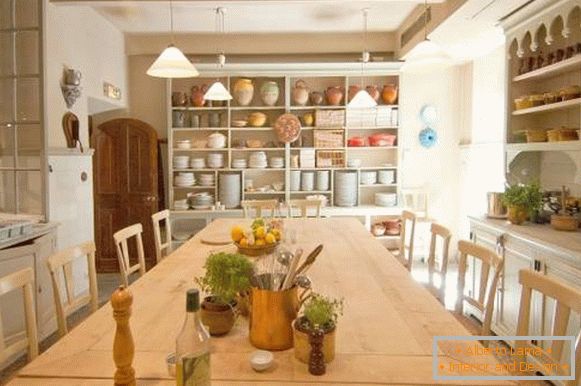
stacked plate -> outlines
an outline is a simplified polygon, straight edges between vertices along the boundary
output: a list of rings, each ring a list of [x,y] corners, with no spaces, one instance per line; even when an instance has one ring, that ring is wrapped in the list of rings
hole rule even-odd
[[[191,140],[187,139],[183,139],[181,140],[177,140],[176,143],[176,148],[179,149],[186,150],[191,148],[192,147],[192,143]]]
[[[207,192],[197,193],[192,195],[188,197],[188,202],[191,208],[196,209],[210,209],[214,202],[213,197]]]
[[[375,205],[385,207],[392,207],[397,205],[397,197],[396,193],[375,193]]]
[[[304,191],[310,191],[314,190],[314,182],[315,176],[314,172],[310,171],[303,171],[301,177],[301,190]]]
[[[215,185],[215,178],[214,174],[200,174],[199,179],[199,185],[202,186],[210,187]]]
[[[267,158],[265,152],[259,151],[261,152],[254,152],[250,154],[249,160],[248,164],[250,168],[266,168],[267,166]]]
[[[193,186],[195,183],[195,178],[193,173],[191,172],[180,172],[179,174],[175,176],[174,180],[175,186],[180,187],[186,187]]]
[[[243,158],[239,158],[237,159],[233,159],[232,162],[232,168],[237,169],[243,169],[247,168],[247,160]]]
[[[175,200],[174,203],[174,209],[177,210],[185,210],[189,209],[189,206],[187,202],[187,199],[182,199],[178,200]]]
[[[196,169],[202,169],[206,168],[206,163],[204,158],[191,158],[189,162],[190,163],[190,167]]]
[[[377,181],[377,172],[375,171],[361,171],[360,178],[360,183],[363,185],[372,185],[376,183]]]
[[[289,188],[290,186],[290,191],[298,191],[300,190],[301,180],[301,171],[297,170],[293,170],[291,171],[290,172],[290,181]]]
[[[394,170],[379,170],[378,173],[378,182],[381,184],[390,184],[394,183],[395,178],[395,174]]]
[[[317,190],[321,191],[325,191],[329,190],[329,173],[331,173],[327,170],[322,170],[318,171],[317,170],[316,181],[316,186]]]
[[[218,194],[219,200],[227,209],[231,209],[236,208],[240,206],[241,196],[241,173],[220,173],[219,178],[219,187]]]
[[[269,158],[269,167],[272,168],[284,168],[284,157],[274,156]]]
[[[357,171],[338,171],[335,173],[334,194],[335,205],[341,207],[351,207],[357,205],[357,192],[358,190]]]
[[[209,168],[223,168],[224,166],[224,154],[222,153],[210,153],[209,155],[208,153],[208,158],[207,163]]]
[[[173,167],[177,169],[184,169],[188,168],[189,156],[186,156],[178,155],[173,157]]]

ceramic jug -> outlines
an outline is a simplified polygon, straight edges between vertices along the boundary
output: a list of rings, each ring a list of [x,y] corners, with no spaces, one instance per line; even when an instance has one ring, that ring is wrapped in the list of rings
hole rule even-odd
[[[348,101],[350,102],[360,90],[362,88],[358,85],[350,85],[348,91]]]
[[[279,87],[277,83],[273,81],[267,81],[262,84],[260,89],[260,93],[262,101],[266,106],[273,106],[277,103],[279,96]]]
[[[292,95],[293,101],[295,105],[302,106],[306,105],[309,99],[309,90],[305,81],[301,80],[296,80],[294,88],[293,86]]]
[[[203,107],[205,103],[204,96],[207,90],[207,86],[206,85],[198,86],[196,85],[191,88],[191,95],[190,99],[192,106],[197,107]]]
[[[233,89],[233,95],[237,103],[242,106],[247,106],[252,102],[254,90],[254,86],[251,79],[239,78],[235,83]]]
[[[312,91],[310,94],[310,100],[312,105],[317,106],[322,104],[324,99],[323,94],[320,92],[316,91]]]
[[[335,106],[340,105],[341,102],[343,97],[343,93],[342,89],[338,86],[329,86],[325,92],[325,95],[327,100],[327,104],[330,105]]]
[[[395,104],[397,100],[398,94],[398,89],[396,85],[394,84],[386,84],[388,85],[384,85],[382,92],[382,99],[385,104]]]

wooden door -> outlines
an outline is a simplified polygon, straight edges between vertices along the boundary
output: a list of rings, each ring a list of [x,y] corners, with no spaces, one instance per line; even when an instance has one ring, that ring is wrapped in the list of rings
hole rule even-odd
[[[140,222],[144,228],[143,239],[147,267],[155,265],[155,251],[151,215],[158,210],[158,192],[157,135],[154,129],[144,122],[133,119],[114,119],[98,126],[91,137],[91,145],[95,150],[94,163],[95,235],[97,248],[96,255],[97,272],[119,272],[118,263],[112,235],[121,228]],[[130,254],[135,257],[135,249]]]

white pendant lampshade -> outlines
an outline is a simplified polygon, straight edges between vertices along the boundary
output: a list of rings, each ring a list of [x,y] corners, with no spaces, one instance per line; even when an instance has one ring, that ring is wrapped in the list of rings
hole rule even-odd
[[[172,45],[170,45],[164,50],[146,72],[150,76],[164,78],[184,78],[195,77],[199,75],[199,73],[194,66],[178,48]]]
[[[372,108],[377,106],[377,102],[374,100],[366,90],[359,90],[356,94],[351,100],[348,104],[348,107],[353,108]]]
[[[401,66],[401,71],[407,73],[426,73],[441,70],[451,65],[451,57],[438,45],[430,40],[426,39],[414,47],[405,57],[405,63]]]
[[[220,81],[215,81],[210,87],[205,94],[204,97],[205,100],[212,100],[217,101],[232,100],[233,98],[229,92],[225,87]]]

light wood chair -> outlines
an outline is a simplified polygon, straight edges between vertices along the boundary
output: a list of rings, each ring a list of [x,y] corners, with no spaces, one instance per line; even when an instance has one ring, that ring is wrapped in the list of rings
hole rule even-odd
[[[0,363],[5,363],[5,361],[14,355],[27,348],[29,362],[38,356],[38,338],[34,296],[34,273],[32,268],[26,268],[21,270],[0,278],[0,296],[21,288],[23,289],[24,306],[24,310],[26,329],[26,336],[14,342],[7,346],[4,340],[4,334],[1,317],[0,320]]]
[[[431,237],[430,248],[428,258],[428,273],[429,275],[427,287],[430,291],[441,303],[445,305],[446,278],[448,263],[449,249],[452,233],[445,227],[439,224],[433,223],[431,225]],[[438,238],[441,238],[441,250],[438,258],[436,251]],[[438,275],[440,278],[440,284],[438,288],[434,282],[434,275]]]
[[[565,336],[570,335],[567,331],[571,311],[581,315],[581,291],[546,275],[540,274],[531,270],[524,269],[519,271],[519,282],[522,286],[520,307],[516,335],[521,336],[525,336],[529,335],[529,328],[531,308],[532,290],[542,293],[546,297],[554,299],[556,302],[551,336]],[[550,347],[551,351],[546,350],[544,354],[550,358],[544,363],[561,363],[561,357],[563,352],[564,340],[554,340]],[[581,332],[576,335],[575,352],[575,373],[578,378],[581,371]],[[538,349],[538,347],[524,340],[516,340],[516,348],[529,348]],[[578,384],[576,380],[563,381],[566,386],[573,386]],[[570,375],[569,370],[562,373],[553,375]]]
[[[86,242],[61,251],[49,257],[47,263],[51,277],[59,332],[61,337],[67,334],[68,330],[67,325],[67,317],[75,311],[88,304],[90,305],[91,312],[95,312],[98,308],[98,291],[95,261],[95,244],[92,242]],[[81,258],[86,258],[88,270],[89,286],[89,293],[75,296],[75,288],[72,273],[72,266],[74,261]],[[60,272],[62,272],[62,282],[60,279]],[[61,286],[64,281],[64,288]]]
[[[296,200],[290,200],[289,204],[289,208],[288,210],[289,216],[292,216],[292,212],[293,208],[299,209],[300,213],[300,217],[307,218],[310,210],[314,211],[316,219],[321,217],[322,201],[317,199],[312,200],[306,199],[298,199]]]
[[[121,276],[123,284],[127,287],[130,284],[128,279],[131,274],[138,271],[141,276],[145,274],[146,270],[144,252],[142,237],[142,225],[138,223],[122,229],[117,232],[113,235],[116,247]],[[131,266],[128,245],[128,240],[134,237],[135,238],[137,250],[137,263]]]
[[[263,211],[270,211],[270,218],[275,217],[274,216],[278,202],[275,198],[270,200],[245,200],[240,203],[243,209],[243,213],[245,218],[258,217],[263,217]],[[252,211],[254,211],[254,216],[252,216]]]
[[[168,255],[171,251],[171,242],[172,238],[170,216],[170,211],[166,209],[156,213],[152,215],[153,228],[155,245],[156,249],[156,260],[158,264],[161,261],[163,257]],[[162,240],[161,228],[161,224],[162,220],[165,224],[165,240]]]
[[[415,236],[416,216],[412,211],[403,210],[401,217],[401,228],[400,237],[399,250],[396,256],[401,263],[411,272],[413,262],[414,240]],[[409,244],[408,241],[408,234],[409,236]]]
[[[497,288],[498,281],[504,267],[504,259],[493,251],[469,241],[462,240],[458,242],[458,248],[460,255],[458,275],[457,298],[455,308],[455,315],[460,322],[474,335],[490,335],[490,327],[494,309],[494,304]],[[478,282],[478,291],[473,294],[466,294],[464,290],[466,277],[468,255],[480,261],[480,278],[474,282]],[[482,325],[480,330],[463,315],[464,302],[468,303],[482,313]],[[491,268],[493,270],[492,279],[489,280]],[[485,345],[489,341],[483,341]]]

